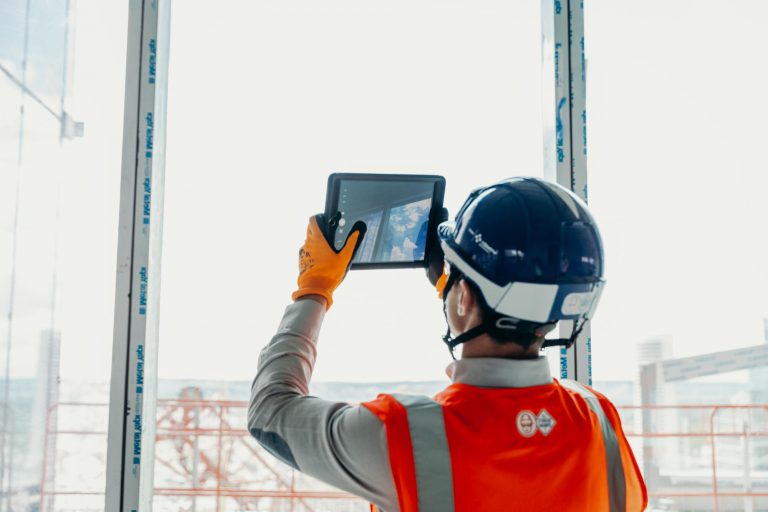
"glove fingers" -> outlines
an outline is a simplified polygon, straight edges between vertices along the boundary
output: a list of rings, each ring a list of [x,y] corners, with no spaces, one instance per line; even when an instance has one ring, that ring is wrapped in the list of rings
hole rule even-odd
[[[444,298],[444,293],[447,282],[447,276],[444,269],[442,273],[438,279],[435,285],[439,298],[442,299]]]
[[[438,236],[434,236],[433,240],[429,248],[429,258],[427,263],[426,274],[429,281],[432,285],[438,287],[438,282],[441,276],[444,272],[444,253]],[[448,220],[448,211],[446,208],[442,208],[442,210],[436,214],[438,227],[442,223]]]
[[[353,226],[345,242],[345,244],[340,253],[343,259],[348,265],[354,257],[356,252],[361,244],[367,231],[367,227],[365,223],[361,221],[357,221]]]
[[[354,224],[342,250],[338,251],[328,242],[327,233],[329,227],[325,215],[317,215],[310,218],[307,230],[307,238],[300,251],[299,258],[299,275],[297,280],[298,288],[291,296],[295,299],[308,295],[320,295],[325,298],[328,309],[333,302],[332,297],[333,292],[345,277],[355,253],[359,247],[366,231],[366,226],[362,221]]]
[[[307,229],[307,238],[309,239],[310,237],[314,238],[318,236],[318,235],[322,236],[324,232],[325,219],[323,214],[319,214],[311,217]]]
[[[309,219],[306,235],[306,240],[299,250],[299,274],[301,275],[306,271],[314,266],[318,256],[321,256],[316,240],[321,236],[322,230],[317,221],[323,222],[322,215],[315,215]]]

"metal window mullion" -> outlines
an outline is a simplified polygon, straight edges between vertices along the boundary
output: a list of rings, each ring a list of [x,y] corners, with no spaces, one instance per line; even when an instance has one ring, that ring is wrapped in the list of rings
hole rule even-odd
[[[542,0],[543,68],[544,103],[544,157],[545,177],[570,189],[584,200],[588,200],[586,147],[586,64],[584,48],[584,9],[583,0]],[[591,329],[588,323],[570,350],[561,349],[560,357],[561,376],[591,385]],[[572,322],[561,322],[561,337],[571,337]]]
[[[170,0],[130,0],[129,11],[122,168],[113,349],[110,400],[105,511],[151,510],[152,498],[158,339],[160,258],[161,254],[165,124]]]

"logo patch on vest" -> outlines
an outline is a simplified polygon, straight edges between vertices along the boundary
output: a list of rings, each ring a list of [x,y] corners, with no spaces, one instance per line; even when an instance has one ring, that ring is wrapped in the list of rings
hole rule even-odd
[[[516,420],[517,429],[521,435],[528,438],[536,434],[537,426],[537,419],[533,412],[529,410],[524,410],[518,413]]]
[[[553,417],[543,408],[538,415],[536,419],[536,424],[540,432],[545,436],[549,435],[556,423]]]

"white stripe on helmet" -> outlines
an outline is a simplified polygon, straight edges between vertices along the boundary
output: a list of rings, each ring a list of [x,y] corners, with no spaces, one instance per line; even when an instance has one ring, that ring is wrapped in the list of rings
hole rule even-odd
[[[527,321],[543,323],[549,322],[553,315],[553,310],[560,288],[557,284],[546,284],[522,282],[511,282],[504,286],[500,286],[484,276],[468,264],[445,240],[441,240],[441,245],[447,261],[465,275],[479,287],[489,307],[500,314]],[[581,297],[572,297],[576,304],[570,303],[568,307],[577,308],[572,311],[557,312],[568,315],[582,315],[584,319],[591,318],[598,303],[604,283],[600,281],[593,284],[591,291],[572,295]]]

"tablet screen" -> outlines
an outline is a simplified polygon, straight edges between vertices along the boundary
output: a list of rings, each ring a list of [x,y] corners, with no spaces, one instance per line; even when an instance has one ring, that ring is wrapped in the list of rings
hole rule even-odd
[[[402,263],[423,261],[425,257],[430,213],[432,206],[436,183],[427,181],[397,181],[393,180],[379,181],[369,180],[361,181],[341,179],[339,186],[337,211],[342,215],[335,230],[334,242],[337,250],[342,247],[352,226],[360,219],[367,224],[367,233],[352,263]]]

